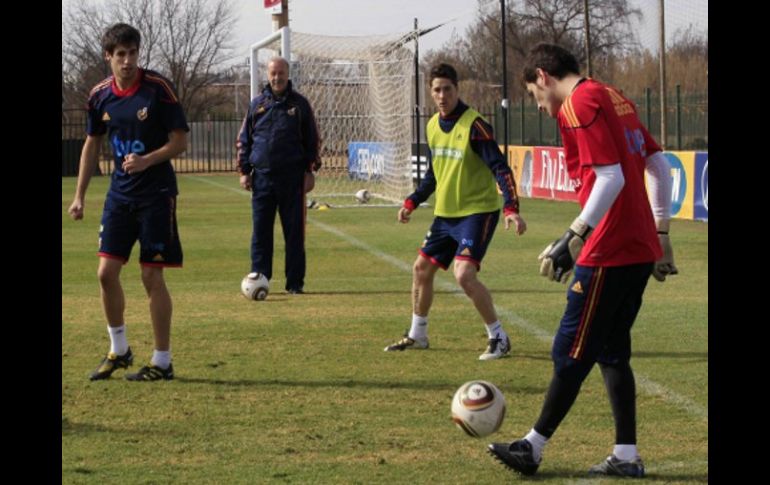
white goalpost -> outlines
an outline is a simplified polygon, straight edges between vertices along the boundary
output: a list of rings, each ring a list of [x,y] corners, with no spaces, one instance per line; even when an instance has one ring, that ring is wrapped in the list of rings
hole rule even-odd
[[[410,48],[412,33],[387,36],[329,36],[301,33],[283,27],[250,48],[252,99],[266,82],[266,62],[271,56],[280,55],[290,60],[291,70],[290,75],[294,88],[308,98],[314,110],[321,138],[321,156],[323,165],[317,177],[315,189],[307,197],[338,207],[359,205],[353,194],[364,188],[371,194],[370,205],[399,205],[413,189],[411,151],[413,123],[412,110],[414,103],[413,52]]]
[[[259,51],[273,45],[280,40],[280,48],[279,55],[287,59],[291,59],[290,38],[290,31],[288,26],[280,28],[272,34],[258,42],[250,46],[250,55],[249,59],[250,65],[250,100],[255,98],[260,92],[261,88],[259,84],[260,79],[258,70],[259,64]],[[264,74],[261,79],[265,79]]]

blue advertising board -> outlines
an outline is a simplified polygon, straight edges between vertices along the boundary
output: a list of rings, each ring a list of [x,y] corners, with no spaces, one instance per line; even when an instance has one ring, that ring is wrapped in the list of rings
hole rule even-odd
[[[694,187],[694,219],[708,221],[708,152],[699,152],[695,154]]]
[[[383,142],[350,142],[348,145],[348,171],[350,179],[363,180],[379,180],[385,173],[385,166],[386,160],[391,160],[393,151],[395,147],[393,143]]]

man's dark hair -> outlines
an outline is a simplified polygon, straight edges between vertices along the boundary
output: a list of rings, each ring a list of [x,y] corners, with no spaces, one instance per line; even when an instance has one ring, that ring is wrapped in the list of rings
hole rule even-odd
[[[532,49],[526,59],[524,65],[522,77],[524,83],[534,83],[537,79],[537,68],[541,69],[556,79],[562,79],[568,74],[580,74],[580,69],[579,64],[575,56],[566,49],[558,45],[542,43]]]
[[[430,73],[429,81],[432,85],[432,81],[437,78],[444,78],[448,79],[456,86],[458,86],[458,76],[456,71],[453,66],[445,63],[441,63],[431,68]]]
[[[118,45],[129,46],[135,45],[138,50],[141,40],[141,34],[136,28],[124,23],[119,23],[113,25],[106,30],[102,38],[102,48],[104,52],[111,54]]]

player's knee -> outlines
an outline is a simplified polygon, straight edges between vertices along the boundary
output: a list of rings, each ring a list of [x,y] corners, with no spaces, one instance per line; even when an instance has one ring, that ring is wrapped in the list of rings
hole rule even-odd
[[[157,286],[163,284],[163,267],[142,266],[142,282],[148,292]]]
[[[119,279],[119,270],[114,267],[110,265],[101,264],[97,271],[97,277],[99,282],[102,287],[108,287],[117,283]]]
[[[431,273],[430,262],[426,258],[422,257],[418,257],[413,266],[413,273],[415,281],[423,281],[431,277]]]
[[[631,370],[629,359],[621,358],[617,358],[615,359],[608,359],[598,360],[597,362],[599,365],[602,372],[607,371],[619,371],[626,372]]]
[[[567,355],[562,355],[554,354],[552,356],[554,364],[554,373],[562,379],[578,382],[582,382],[590,372],[594,362],[588,362],[581,360],[577,360]]]
[[[478,281],[477,276],[477,272],[475,271],[467,265],[461,265],[455,267],[454,274],[456,282],[467,292],[471,291],[475,286]]]

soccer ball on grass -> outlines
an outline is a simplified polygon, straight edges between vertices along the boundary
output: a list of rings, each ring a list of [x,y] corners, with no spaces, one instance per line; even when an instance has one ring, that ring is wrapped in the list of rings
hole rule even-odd
[[[371,194],[365,189],[361,189],[356,192],[355,197],[358,202],[362,204],[368,203],[371,198]]]
[[[241,291],[245,298],[252,300],[264,300],[267,296],[269,292],[269,281],[264,275],[260,273],[253,272],[246,275],[241,282]]]
[[[464,383],[455,393],[451,405],[452,421],[469,436],[479,438],[492,434],[500,428],[505,415],[506,407],[505,398],[499,389],[492,383],[481,380],[475,380]]]

